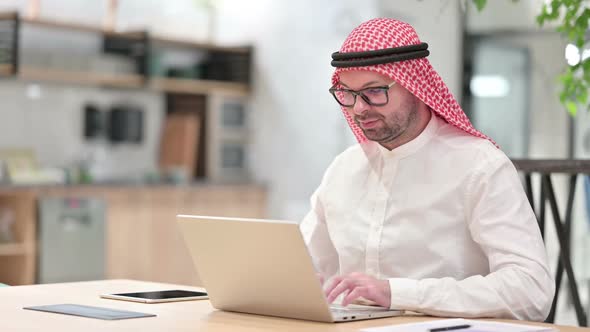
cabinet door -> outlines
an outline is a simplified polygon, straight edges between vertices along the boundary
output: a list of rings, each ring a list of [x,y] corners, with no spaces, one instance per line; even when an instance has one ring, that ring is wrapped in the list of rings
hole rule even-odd
[[[0,200],[0,238],[0,283],[4,283],[10,285],[26,285],[35,283],[36,261],[35,257],[36,249],[36,225],[35,221],[36,205],[36,200],[34,195],[26,192],[21,193],[17,192],[15,193],[0,193]]]
[[[43,197],[39,199],[38,220],[39,232],[38,283],[53,283],[105,279],[105,203],[102,199],[67,197]]]
[[[190,285],[202,286],[198,274],[198,270],[194,265],[183,238],[176,224],[176,215],[182,214],[232,216],[256,218],[264,218],[266,210],[266,195],[263,188],[252,186],[215,186],[183,187],[162,187],[157,189],[133,190],[125,194],[109,195],[108,234],[108,252],[107,277],[132,279]]]

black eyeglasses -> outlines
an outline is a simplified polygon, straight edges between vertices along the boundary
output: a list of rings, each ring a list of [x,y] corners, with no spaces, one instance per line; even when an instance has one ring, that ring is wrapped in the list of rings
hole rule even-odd
[[[383,106],[387,104],[389,100],[388,95],[388,91],[395,83],[394,81],[390,84],[385,86],[371,87],[365,88],[357,91],[348,89],[344,89],[332,87],[329,91],[340,105],[346,107],[353,107],[356,102],[356,97],[359,96],[368,104],[372,106]]]

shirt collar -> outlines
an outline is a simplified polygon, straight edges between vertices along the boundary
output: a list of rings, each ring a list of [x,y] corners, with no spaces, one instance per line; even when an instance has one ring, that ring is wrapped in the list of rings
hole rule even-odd
[[[441,120],[437,117],[435,113],[431,112],[431,117],[426,127],[417,137],[410,141],[390,151],[386,148],[375,142],[381,155],[387,158],[400,158],[414,153],[418,150],[434,137],[440,125]]]

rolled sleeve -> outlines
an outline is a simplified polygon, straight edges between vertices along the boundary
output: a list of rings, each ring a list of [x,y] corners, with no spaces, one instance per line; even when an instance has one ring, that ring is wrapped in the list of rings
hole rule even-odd
[[[416,280],[404,278],[388,278],[390,288],[391,296],[391,302],[390,309],[399,309],[401,308],[409,310],[417,309],[421,301],[419,294],[418,281]]]

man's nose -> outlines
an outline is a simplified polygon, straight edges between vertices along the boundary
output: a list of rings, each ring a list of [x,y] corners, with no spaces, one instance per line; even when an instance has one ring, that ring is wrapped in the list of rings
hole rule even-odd
[[[358,95],[356,99],[356,101],[352,108],[353,113],[356,115],[361,115],[366,112],[368,111],[370,105],[359,95]]]

